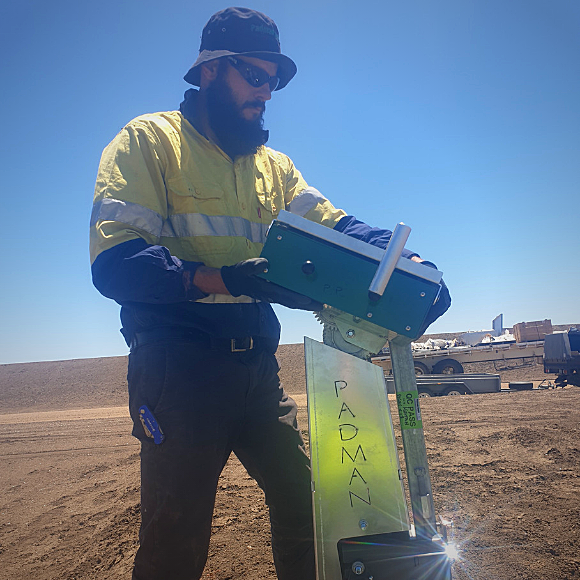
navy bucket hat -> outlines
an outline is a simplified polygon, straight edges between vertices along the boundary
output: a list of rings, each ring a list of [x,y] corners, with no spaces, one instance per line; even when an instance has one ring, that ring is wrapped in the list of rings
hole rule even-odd
[[[227,56],[247,56],[278,63],[277,75],[280,80],[277,90],[284,88],[297,72],[297,67],[291,59],[281,53],[278,30],[274,21],[264,14],[247,8],[231,7],[218,12],[211,17],[203,29],[199,54],[198,58],[184,77],[187,82],[195,86],[200,86],[200,66],[208,61]]]

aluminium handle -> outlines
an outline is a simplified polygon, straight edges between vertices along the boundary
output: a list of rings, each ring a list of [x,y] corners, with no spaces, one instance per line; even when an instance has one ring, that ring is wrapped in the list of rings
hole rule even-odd
[[[368,291],[369,299],[376,302],[383,294],[393,272],[404,248],[412,228],[402,223],[397,224],[373,278]]]

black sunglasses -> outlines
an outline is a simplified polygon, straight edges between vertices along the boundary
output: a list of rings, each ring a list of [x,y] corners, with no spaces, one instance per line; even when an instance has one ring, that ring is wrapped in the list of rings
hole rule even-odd
[[[263,86],[267,82],[272,92],[278,87],[280,80],[278,76],[270,76],[267,72],[260,68],[230,56],[226,57],[230,64],[239,72],[246,82],[256,88]]]

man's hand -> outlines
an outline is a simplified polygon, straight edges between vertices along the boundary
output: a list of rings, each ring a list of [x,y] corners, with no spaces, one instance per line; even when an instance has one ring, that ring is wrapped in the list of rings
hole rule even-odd
[[[229,294],[233,296],[246,295],[262,301],[281,304],[289,308],[313,311],[321,310],[323,305],[319,302],[258,277],[257,274],[266,272],[269,264],[265,258],[253,258],[238,263],[232,266],[225,266],[221,268],[221,276],[223,283]]]

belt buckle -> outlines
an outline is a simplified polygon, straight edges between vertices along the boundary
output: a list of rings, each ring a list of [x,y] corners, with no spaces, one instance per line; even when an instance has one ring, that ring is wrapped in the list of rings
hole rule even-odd
[[[248,350],[252,350],[254,346],[253,339],[250,335],[249,340],[249,347],[245,348],[238,348],[236,347],[236,343],[237,339],[234,338],[230,339],[230,342],[231,352],[243,352]]]

